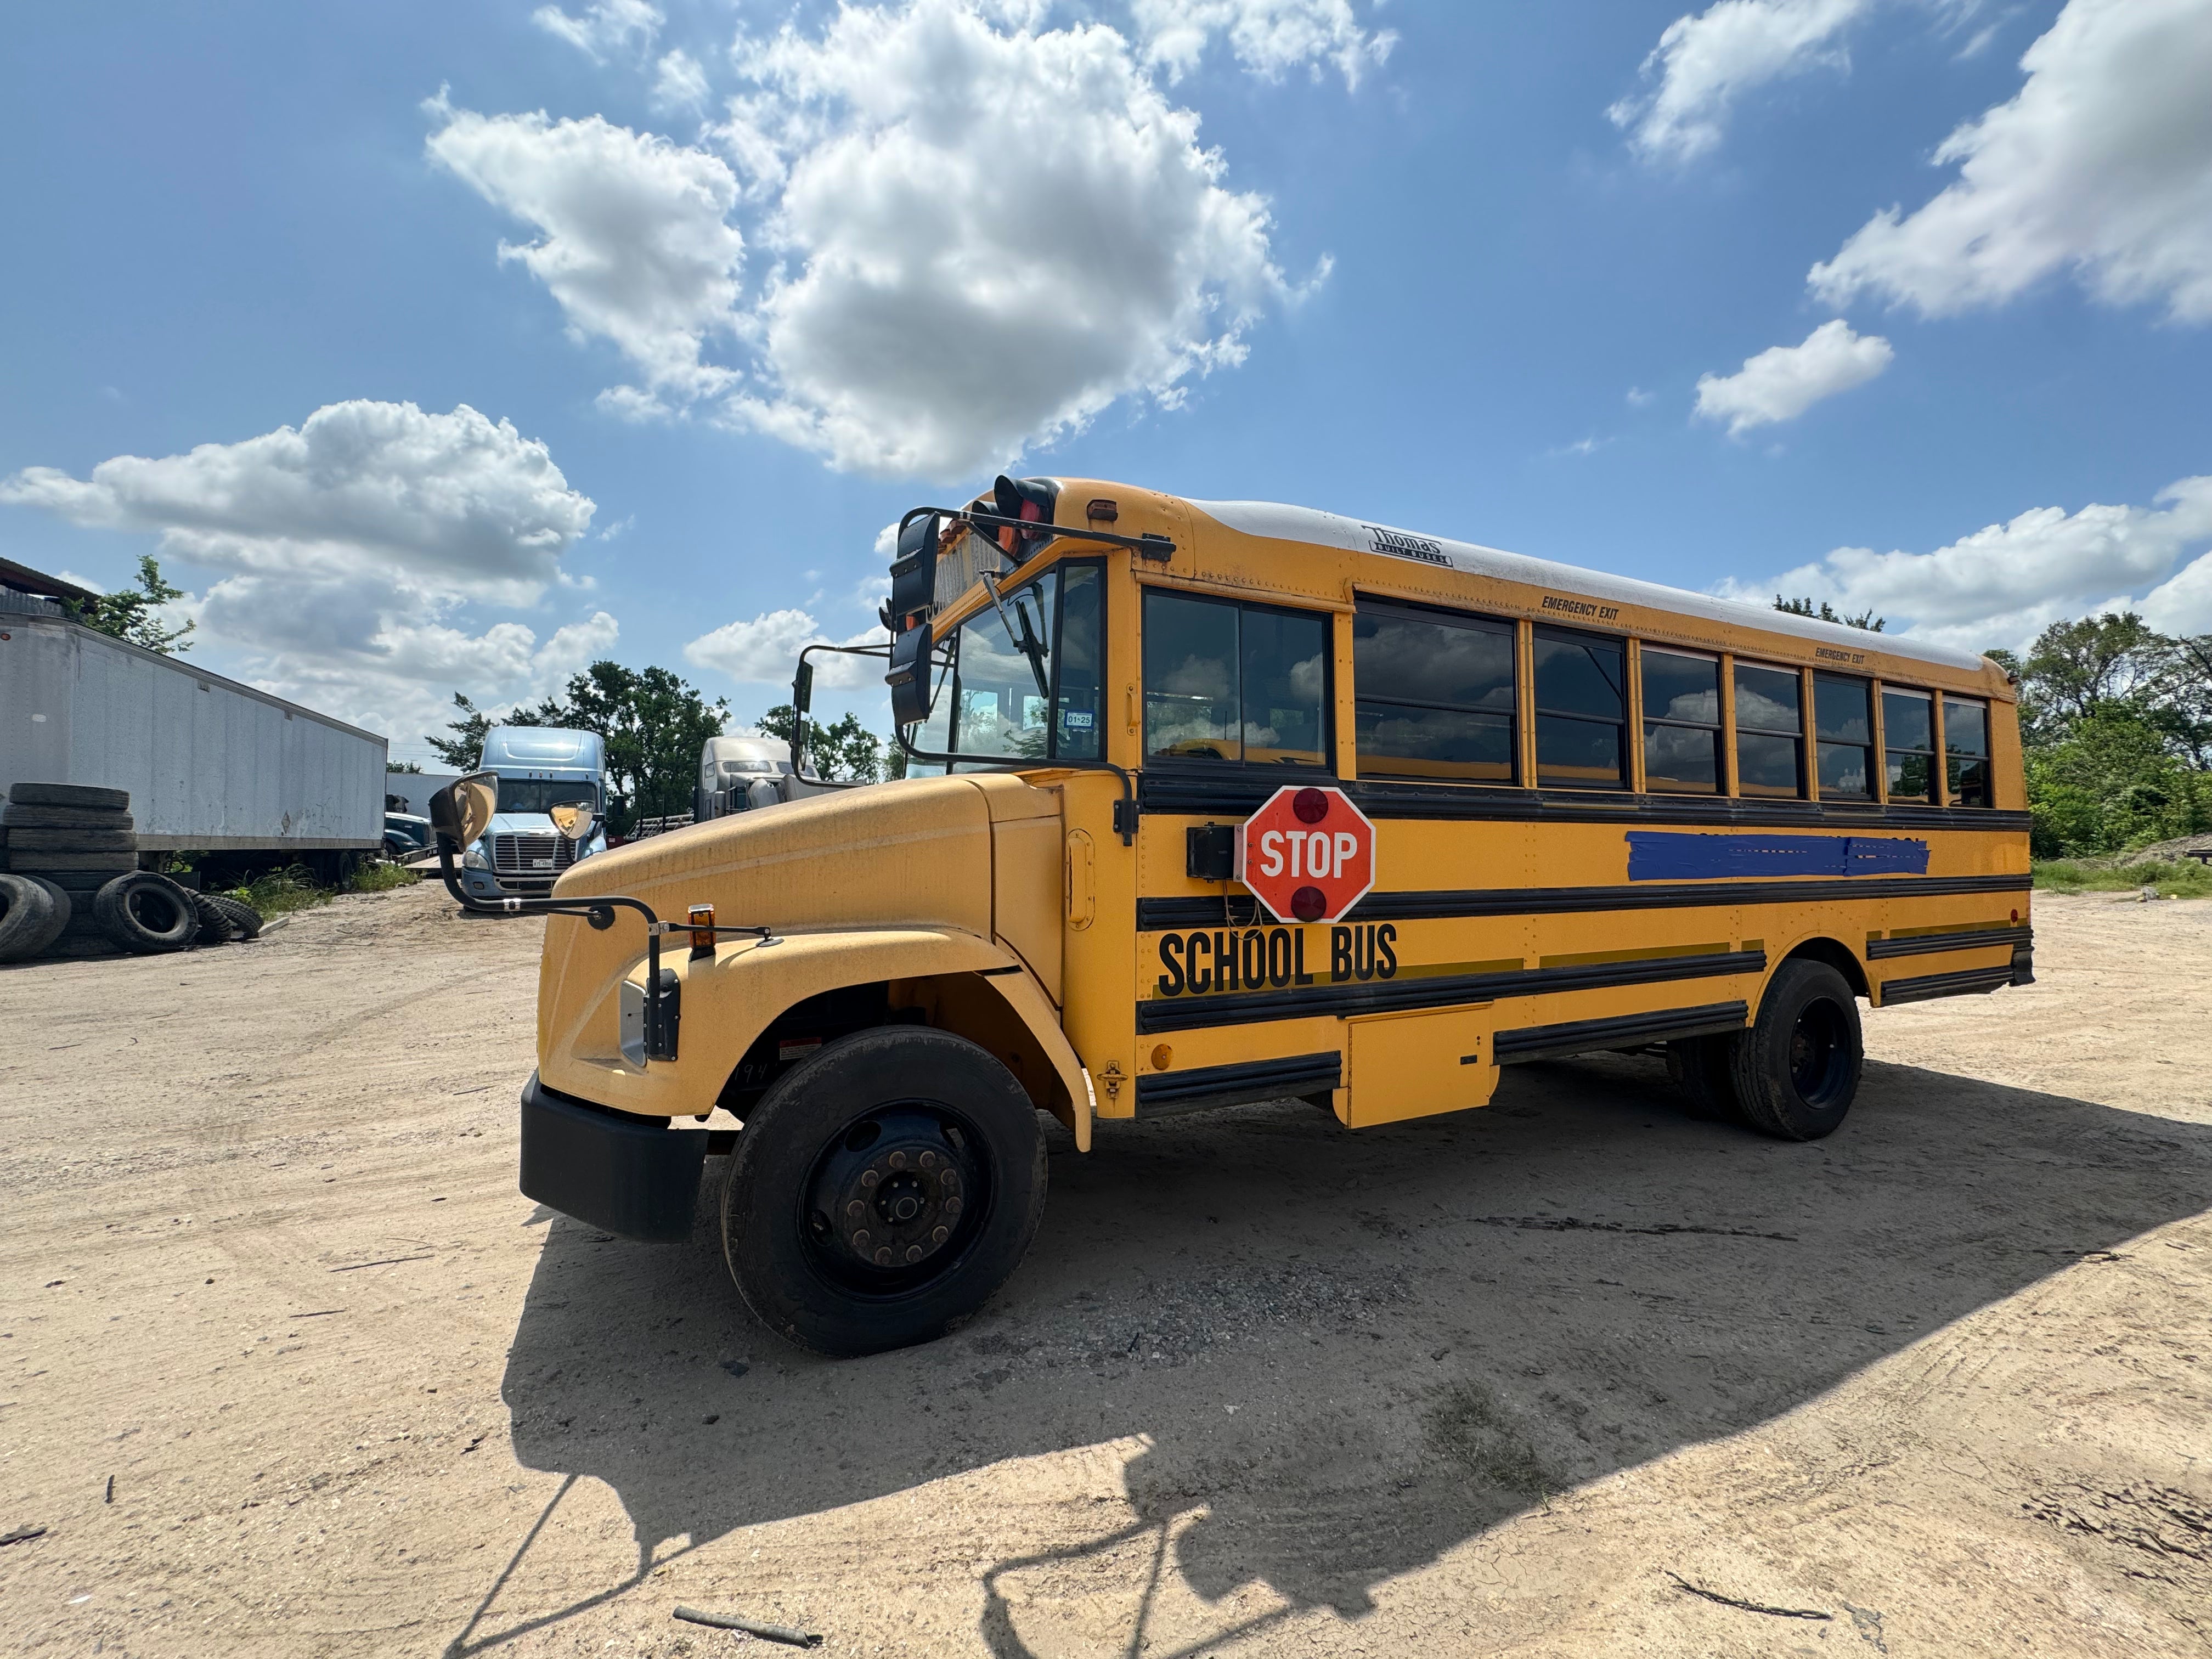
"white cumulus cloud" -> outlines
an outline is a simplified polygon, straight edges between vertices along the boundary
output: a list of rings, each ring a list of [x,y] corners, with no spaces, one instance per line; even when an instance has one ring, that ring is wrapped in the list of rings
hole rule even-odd
[[[495,707],[541,695],[614,641],[617,623],[605,612],[559,629],[542,644],[530,626],[507,621],[472,632],[465,617],[469,605],[530,605],[565,579],[560,558],[589,528],[595,504],[570,487],[544,445],[465,405],[441,415],[410,404],[356,400],[319,408],[298,426],[164,458],[112,457],[81,478],[53,468],[31,467],[0,481],[0,503],[41,508],[81,526],[156,533],[161,554],[216,578],[177,608],[199,623],[202,652],[235,659],[242,677],[313,707],[408,741],[446,722],[441,709],[458,688]]]
[[[659,9],[647,0],[594,0],[578,15],[572,15],[552,4],[542,6],[532,14],[534,24],[564,40],[599,62],[617,52],[631,52],[642,54],[650,51],[665,19]]]
[[[2135,608],[2165,632],[2212,632],[2212,551],[2184,558],[2212,541],[2212,477],[2191,477],[2168,486],[2151,507],[2091,504],[2071,513],[2056,506],[2029,510],[1927,554],[1839,547],[1822,559],[1756,583],[1728,582],[1721,590],[1729,597],[1760,603],[1776,593],[1828,598],[1844,611],[1872,610],[1917,635],[1971,649],[2022,646],[2051,622],[2107,609]]]
[[[705,361],[702,352],[710,337],[734,331],[744,238],[726,217],[738,199],[738,180],[716,155],[610,124],[599,116],[554,121],[542,112],[489,117],[448,106],[441,99],[428,107],[443,124],[427,141],[430,155],[489,201],[538,229],[538,240],[500,246],[500,258],[520,262],[544,284],[563,309],[574,335],[609,340],[641,371],[646,385],[616,388],[611,401],[630,412],[659,410],[666,398],[682,403],[723,392],[736,382],[736,372]]]
[[[871,628],[842,641],[833,639],[807,611],[792,608],[762,613],[752,619],[732,621],[684,646],[685,659],[698,666],[715,670],[738,682],[790,685],[801,648],[812,644],[880,645],[886,637],[879,628]],[[880,688],[884,665],[881,659],[824,653],[813,658],[817,685],[843,687],[872,684]]]
[[[1224,37],[1240,64],[1249,71],[1272,80],[1295,68],[1304,67],[1317,76],[1323,62],[1334,65],[1349,87],[1356,87],[1367,69],[1382,64],[1397,40],[1395,32],[1362,29],[1349,0],[1131,0],[1131,15],[1146,63],[1163,67],[1173,81],[1195,70],[1212,39]]]
[[[1628,131],[1631,145],[1648,161],[1681,162],[1693,159],[1719,144],[1727,115],[1740,96],[1768,82],[1817,66],[1843,66],[1848,60],[1838,38],[1874,3],[1874,0],[1720,0],[1700,14],[1681,15],[1668,27],[1641,68],[1648,89],[1616,102],[1607,112],[1614,124]]]
[[[430,155],[538,235],[501,252],[544,282],[578,336],[611,341],[637,369],[637,381],[602,394],[607,407],[639,417],[690,410],[819,452],[839,468],[948,479],[1013,461],[1024,447],[1079,429],[1118,398],[1145,398],[1173,407],[1197,376],[1243,362],[1253,321],[1297,295],[1273,263],[1265,201],[1228,187],[1224,160],[1200,142],[1197,115],[1171,105],[1155,80],[1164,70],[1115,29],[1091,21],[1044,29],[1045,7],[1000,0],[885,0],[735,43],[730,64],[744,85],[702,148],[587,118],[479,114],[434,101]],[[1272,73],[1301,63],[1375,61],[1382,38],[1358,30],[1343,0],[1207,0],[1194,27],[1223,34],[1254,69]]]
[[[1856,334],[1842,319],[1816,327],[1799,345],[1771,347],[1747,359],[1740,371],[1729,376],[1702,375],[1698,382],[1696,413],[1702,418],[1727,421],[1732,436],[1758,426],[1795,419],[1814,404],[1875,379],[1888,368],[1895,354],[1886,337]]]
[[[1908,216],[1895,207],[1877,214],[1808,278],[1814,291],[1836,304],[1866,292],[1939,316],[2008,301],[2047,276],[2069,270],[2094,295],[2113,304],[2163,301],[2176,320],[2212,322],[2212,0],[2072,0],[2021,58],[2027,78],[2018,94],[1954,131],[1935,153],[1937,165],[1958,164],[1958,179]]]

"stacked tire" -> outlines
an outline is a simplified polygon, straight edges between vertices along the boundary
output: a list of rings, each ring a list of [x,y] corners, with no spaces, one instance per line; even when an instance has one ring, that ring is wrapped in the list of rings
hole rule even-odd
[[[195,894],[160,873],[138,870],[137,840],[127,792],[87,786],[19,782],[10,787],[0,814],[0,963],[41,956],[70,957],[132,953],[157,954],[254,936],[261,923],[257,914],[234,901]]]

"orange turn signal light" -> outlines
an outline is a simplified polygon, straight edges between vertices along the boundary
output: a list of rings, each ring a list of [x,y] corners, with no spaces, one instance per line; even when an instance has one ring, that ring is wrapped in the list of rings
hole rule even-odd
[[[710,953],[714,948],[715,912],[711,903],[690,906],[688,915],[691,934],[691,947],[694,953]]]

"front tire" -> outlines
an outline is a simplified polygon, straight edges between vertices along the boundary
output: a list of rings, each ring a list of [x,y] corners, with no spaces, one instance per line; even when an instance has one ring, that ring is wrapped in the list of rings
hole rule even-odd
[[[1736,1101],[1747,1126],[1775,1138],[1803,1141],[1823,1138],[1840,1127],[1855,1097],[1864,1061],[1856,995],[1840,973],[1825,963],[1795,957],[1784,963],[1771,980],[1752,1028],[1735,1038],[1731,1068]]]
[[[763,1322],[793,1343],[836,1356],[866,1354],[931,1340],[983,1305],[1025,1255],[1041,1219],[1047,1185],[1046,1149],[1034,1104],[1005,1066],[979,1046],[949,1033],[907,1026],[869,1030],[833,1042],[775,1083],[746,1116],[722,1200],[725,1258],[744,1301]]]

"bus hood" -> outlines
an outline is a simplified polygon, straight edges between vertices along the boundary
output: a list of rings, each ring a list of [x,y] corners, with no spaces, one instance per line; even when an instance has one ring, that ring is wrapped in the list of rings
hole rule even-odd
[[[692,905],[712,904],[720,927],[767,927],[781,933],[888,927],[947,927],[998,941],[1023,959],[1054,1001],[1059,1000],[1064,869],[1060,793],[1007,773],[900,781],[794,801],[771,811],[733,815],[676,830],[600,854],[562,875],[553,891],[562,901],[617,894],[644,900],[663,920],[681,922]],[[644,939],[629,915],[603,933],[567,917],[549,920],[540,990],[541,1015],[571,996],[596,996],[644,955]]]

